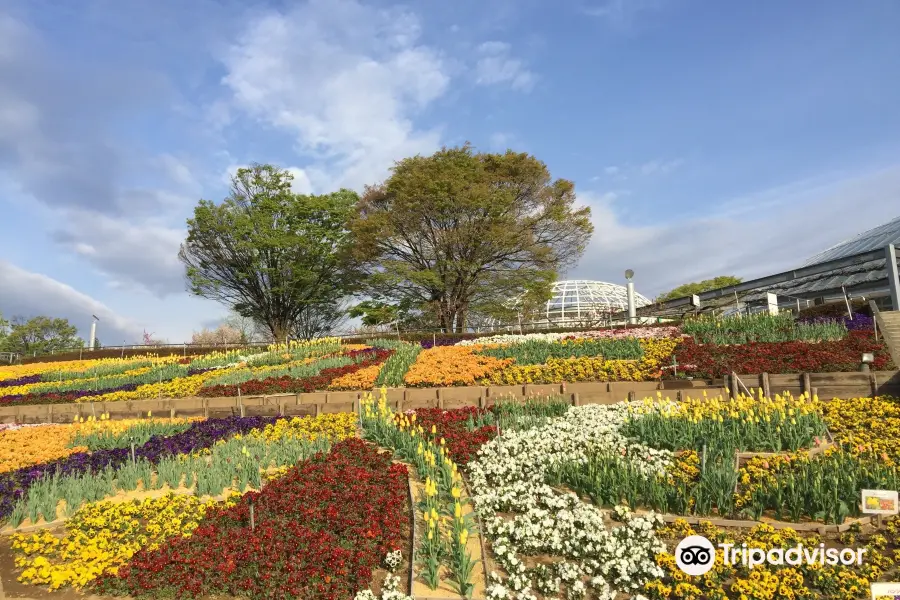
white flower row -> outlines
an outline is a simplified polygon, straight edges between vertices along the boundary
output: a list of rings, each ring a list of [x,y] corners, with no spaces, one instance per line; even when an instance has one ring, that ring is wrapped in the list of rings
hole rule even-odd
[[[479,344],[497,344],[506,345],[519,344],[534,341],[555,342],[567,338],[590,339],[635,337],[636,338],[664,338],[681,336],[680,329],[676,326],[663,326],[661,327],[636,327],[561,333],[504,334],[461,341],[455,345],[465,346]]]
[[[571,409],[562,417],[549,421],[545,426],[525,431],[510,431],[484,445],[475,460],[468,465],[475,505],[499,565],[509,574],[505,580],[493,575],[487,591],[489,599],[530,600],[539,592],[545,598],[557,598],[564,583],[566,600],[582,599],[590,588],[593,597],[612,600],[620,593],[635,593],[649,579],[661,577],[664,571],[655,564],[654,556],[666,548],[654,532],[662,520],[657,514],[639,518],[624,507],[617,507],[614,516],[622,524],[609,529],[604,522],[605,511],[579,500],[575,494],[559,492],[545,483],[549,468],[562,461],[581,460],[598,451],[617,453],[646,473],[660,472],[673,460],[670,452],[653,449],[626,439],[619,430],[628,415],[626,402],[613,405],[590,405]],[[527,556],[547,555],[563,561],[530,569],[526,565]]]

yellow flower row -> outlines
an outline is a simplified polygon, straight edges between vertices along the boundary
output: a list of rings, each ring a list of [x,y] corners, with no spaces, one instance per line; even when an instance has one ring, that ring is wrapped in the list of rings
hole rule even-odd
[[[160,358],[153,354],[149,354],[140,357],[118,358],[90,359],[67,361],[34,363],[21,365],[0,366],[0,380],[11,379],[57,371],[81,371],[101,365],[124,365],[152,359],[158,361],[173,361],[181,357],[173,356]]]
[[[671,355],[680,340],[663,338],[661,339],[644,339],[640,340],[645,356],[638,360],[607,360],[601,357],[551,358],[543,365],[514,365],[494,371],[479,382],[484,384],[507,385],[517,385],[533,383],[554,383],[592,381],[644,381],[658,378],[662,361]]]
[[[16,556],[15,564],[22,571],[18,579],[22,583],[46,585],[52,590],[67,586],[83,587],[102,573],[114,573],[140,549],[155,549],[164,539],[180,535],[188,538],[198,526],[206,511],[218,503],[211,501],[201,502],[194,496],[170,494],[160,498],[118,503],[113,501],[105,501],[84,506],[67,522],[65,534],[60,538],[45,530],[32,534],[14,534],[10,540]],[[233,504],[239,495],[235,494],[225,504]]]
[[[221,369],[174,379],[160,383],[142,385],[132,391],[121,391],[92,396],[81,397],[77,402],[102,402],[145,399],[160,397],[167,398],[178,398],[196,396],[204,382],[209,379],[223,374],[239,367],[233,367],[229,369]]]
[[[326,437],[335,442],[356,436],[358,418],[355,413],[330,413],[313,416],[295,417],[291,419],[283,419],[268,425],[263,429],[252,430],[247,437],[263,438],[268,441],[275,441],[285,438],[294,438],[308,440],[312,440],[322,437]]]
[[[798,418],[818,412],[817,399],[811,400],[806,392],[795,398],[789,393],[768,398],[763,396],[761,390],[758,397],[743,395],[733,398],[723,396],[707,397],[705,390],[700,398],[687,398],[678,403],[670,402],[660,402],[662,394],[658,391],[657,399],[647,398],[643,401],[643,405],[631,410],[637,414],[655,413],[667,418],[678,418],[698,422],[705,419],[721,421],[725,418],[740,420],[750,423],[769,422],[773,421],[780,422],[794,421]]]

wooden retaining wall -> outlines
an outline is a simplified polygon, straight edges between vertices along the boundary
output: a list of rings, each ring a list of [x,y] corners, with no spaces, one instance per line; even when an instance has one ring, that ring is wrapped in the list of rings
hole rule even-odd
[[[391,388],[387,390],[388,405],[395,410],[403,410],[435,407],[451,409],[466,406],[489,407],[499,399],[512,397],[522,399],[530,396],[560,394],[576,405],[613,403],[628,399],[639,399],[656,396],[657,391],[674,400],[686,397],[700,397],[705,390],[708,396],[728,395],[731,391],[728,384],[735,380],[733,389],[743,391],[745,385],[753,395],[761,388],[772,394],[787,391],[797,395],[808,389],[825,399],[834,397],[847,398],[880,395],[900,396],[900,372],[874,372],[872,373],[820,373],[785,375],[740,375],[712,381],[682,380],[655,382],[598,382],[505,386],[479,386],[432,388]],[[220,417],[236,415],[313,415],[328,413],[356,411],[364,391],[338,391],[291,394],[209,398],[195,397],[175,399],[167,398],[126,401],[15,406],[0,406],[0,423],[69,423],[76,417],[86,418],[108,413],[111,419],[146,417],[149,411],[154,417]]]

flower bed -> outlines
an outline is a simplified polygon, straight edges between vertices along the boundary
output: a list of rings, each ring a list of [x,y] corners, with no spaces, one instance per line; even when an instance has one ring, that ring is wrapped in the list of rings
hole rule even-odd
[[[130,449],[117,448],[88,453],[76,453],[61,459],[0,474],[0,519],[6,519],[11,513],[18,500],[25,497],[30,487],[45,478],[54,475],[77,475],[102,471],[106,468],[114,468],[124,464],[131,458]],[[155,437],[135,450],[135,457],[154,463],[167,456],[186,454],[207,448],[219,441],[240,433],[245,433],[274,422],[279,418],[269,417],[231,417],[220,419],[211,419],[195,423],[186,431],[170,437]]]
[[[423,427],[426,435],[433,441],[439,443],[441,439],[454,462],[461,465],[468,463],[483,444],[497,435],[497,427],[493,425],[475,426],[475,420],[484,415],[487,411],[474,407],[467,407],[453,410],[445,410],[437,408],[427,409],[418,409],[414,412],[419,425]]]
[[[260,493],[248,493],[235,506],[210,511],[190,537],[172,537],[157,548],[140,550],[114,574],[106,574],[97,579],[93,587],[97,592],[173,598],[194,598],[209,595],[345,600],[368,586],[374,570],[387,553],[399,547],[408,523],[407,471],[404,465],[392,464],[389,454],[384,454],[358,440],[348,440],[334,446],[330,453],[306,460],[280,478],[266,485]],[[255,528],[249,527],[251,501],[254,508]]]
[[[252,380],[239,385],[218,385],[202,388],[196,395],[208,397],[310,392],[327,388],[331,382],[339,378],[353,374],[362,369],[384,363],[393,352],[389,350],[376,349],[351,352],[354,362],[345,366],[323,369],[316,375],[298,379],[287,376],[268,378],[260,380]]]
[[[886,370],[896,368],[885,345],[874,340],[870,331],[851,331],[845,339],[814,344],[798,342],[753,343],[727,346],[698,344],[688,338],[679,345],[675,351],[680,373],[701,378],[722,377],[732,372],[747,373],[768,373],[773,374],[815,372],[845,372],[858,371],[862,353],[871,352],[875,354],[875,360],[871,367],[875,370]]]
[[[404,382],[410,387],[474,385],[478,379],[485,377],[511,364],[512,359],[501,359],[477,354],[478,346],[439,346],[422,351],[405,376]]]

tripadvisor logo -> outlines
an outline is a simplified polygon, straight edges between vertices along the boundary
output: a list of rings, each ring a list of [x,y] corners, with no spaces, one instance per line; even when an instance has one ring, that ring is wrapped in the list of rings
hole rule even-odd
[[[801,544],[790,548],[774,548],[767,551],[763,549],[748,547],[745,543],[738,547],[731,543],[722,543],[717,546],[723,551],[723,560],[725,565],[742,564],[750,569],[765,564],[777,566],[784,565],[798,566],[802,563],[835,566],[839,564],[848,565],[861,565],[867,548],[851,549],[826,548],[821,542],[818,546],[808,547]],[[692,576],[707,574],[715,564],[716,548],[705,536],[693,535],[685,538],[679,543],[675,550],[676,565],[685,573]]]

